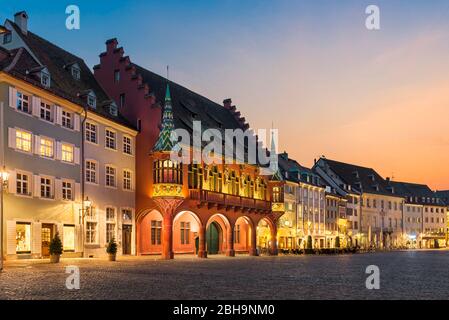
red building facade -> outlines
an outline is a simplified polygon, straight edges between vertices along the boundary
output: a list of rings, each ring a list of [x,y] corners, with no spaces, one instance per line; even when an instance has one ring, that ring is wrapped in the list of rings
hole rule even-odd
[[[223,106],[219,105],[183,87],[132,63],[129,57],[125,56],[116,39],[106,41],[106,51],[100,55],[100,64],[94,67],[95,76],[106,91],[119,105],[120,112],[129,121],[137,124],[139,131],[136,142],[136,211],[137,251],[139,255],[152,254],[161,254],[163,259],[172,259],[175,253],[195,253],[203,259],[209,254],[224,253],[228,256],[234,256],[236,252],[243,252],[255,255],[261,250],[277,255],[276,233],[276,220],[283,212],[272,212],[272,190],[276,182],[260,174],[260,169],[257,165],[245,164],[204,164],[176,163],[170,159],[171,145],[167,138],[173,128],[182,128],[192,132],[192,121],[200,121],[205,128],[232,129],[248,129],[249,126],[228,99]]]

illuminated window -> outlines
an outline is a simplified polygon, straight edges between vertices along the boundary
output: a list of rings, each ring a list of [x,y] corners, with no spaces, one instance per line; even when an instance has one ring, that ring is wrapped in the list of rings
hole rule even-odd
[[[86,141],[97,144],[97,126],[94,124],[87,122],[86,121],[85,130],[85,137]]]
[[[109,207],[107,208],[106,209],[106,242],[108,242],[109,243],[114,237],[115,239],[115,224],[116,218],[115,209],[110,207]]]
[[[124,136],[123,139],[123,151],[125,154],[132,155],[132,138],[127,136]]]
[[[21,173],[17,173],[16,178],[16,190],[17,194],[24,195],[30,195],[30,175]]]
[[[67,181],[62,181],[62,196],[63,200],[73,200],[73,186],[71,182]]]
[[[40,182],[40,192],[41,198],[45,198],[50,199],[52,198],[52,188],[53,190],[52,184],[52,180],[49,178],[41,177]]]
[[[202,189],[203,183],[203,176],[202,169],[199,164],[190,164],[188,168],[189,172],[188,176],[189,180],[188,184],[190,189]]]
[[[111,187],[116,187],[116,170],[115,168],[110,166],[106,166],[106,186]]]
[[[114,150],[116,150],[116,133],[113,131],[106,129],[106,139],[105,144],[106,148]]]
[[[17,223],[16,226],[16,251],[18,254],[23,253],[31,253],[31,224],[29,223]]]
[[[153,183],[165,183],[182,184],[182,165],[171,161],[172,160],[158,160],[154,162],[153,175]]]
[[[62,144],[61,148],[62,152],[62,155],[61,160],[65,162],[69,162],[72,163],[74,159],[74,147],[71,145],[66,144]]]
[[[190,222],[181,222],[180,226],[181,236],[181,243],[182,245],[186,245],[190,243]]]
[[[95,243],[96,242],[97,228],[97,223],[95,222],[87,222],[86,225],[86,243],[91,244]]]
[[[123,173],[123,189],[126,190],[132,190],[132,175],[131,171],[127,170],[124,170]]]
[[[52,110],[51,105],[48,104],[44,102],[41,102],[40,109],[40,118],[47,121],[51,122],[52,120]]]
[[[162,224],[162,221],[151,220],[151,244],[154,245],[161,245]]]
[[[40,140],[40,154],[42,157],[53,158],[54,154],[54,141],[50,139],[41,137]]]
[[[97,181],[97,164],[96,162],[87,160],[86,163],[86,172],[85,170],[86,178],[86,182],[95,183],[96,185]]]
[[[32,138],[32,134],[28,132],[20,130],[16,130],[16,148],[19,150],[26,152],[31,152]]]
[[[122,209],[122,219],[124,222],[127,221],[131,221],[132,219],[132,211],[129,209]]]
[[[30,105],[30,96],[25,94],[21,92],[17,92],[17,110],[27,113],[29,113],[31,112]]]
[[[234,243],[239,244],[240,242],[240,225],[236,225],[234,231]]]
[[[74,252],[75,250],[75,226],[71,225],[64,225],[63,230],[63,250],[67,252]]]

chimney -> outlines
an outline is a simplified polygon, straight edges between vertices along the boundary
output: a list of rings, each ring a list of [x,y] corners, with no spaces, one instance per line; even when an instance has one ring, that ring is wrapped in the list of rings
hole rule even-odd
[[[386,180],[389,184],[390,180],[391,182],[390,177],[386,177]]]
[[[21,32],[25,35],[27,35],[28,29],[28,16],[26,12],[24,11],[23,11],[16,13],[14,16],[14,21],[16,25],[20,28]]]
[[[226,98],[223,102],[223,104],[226,109],[231,109],[232,103],[232,101],[229,97],[227,100]]]

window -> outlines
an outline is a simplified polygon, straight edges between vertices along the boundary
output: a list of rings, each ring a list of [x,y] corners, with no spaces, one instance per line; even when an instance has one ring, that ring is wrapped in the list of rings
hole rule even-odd
[[[125,221],[131,221],[132,219],[132,211],[129,209],[122,209],[122,220]]]
[[[119,99],[120,103],[120,107],[123,108],[125,105],[125,94],[123,93],[124,94],[120,94],[120,101]]]
[[[120,70],[115,70],[114,73],[114,82],[117,83],[120,81]]]
[[[115,239],[115,209],[110,207],[106,208],[106,242],[109,243],[114,237]]]
[[[62,153],[61,161],[72,163],[74,160],[74,147],[71,145],[65,144],[63,143],[61,147]]]
[[[105,142],[106,148],[115,150],[116,148],[116,133],[110,130],[106,129],[106,140]]]
[[[40,183],[40,187],[41,185],[40,192],[41,198],[51,199],[52,197],[52,181],[50,178],[42,177],[41,176]]]
[[[109,112],[112,116],[116,117],[118,114],[118,109],[115,103],[112,103],[109,107]]]
[[[72,115],[71,113],[64,110],[62,112],[62,117],[61,121],[62,126],[67,128],[72,129]]]
[[[131,171],[127,170],[124,170],[123,173],[123,189],[126,190],[132,190],[132,175]]]
[[[18,173],[17,172],[16,179],[16,190],[17,194],[24,195],[30,195],[30,177],[28,174]]]
[[[86,141],[97,144],[97,126],[94,124],[87,122],[85,126],[86,134],[85,132],[86,138],[85,136]]]
[[[63,228],[63,250],[66,252],[74,252],[75,250],[75,226],[71,225],[64,225]]]
[[[181,222],[181,230],[180,228],[181,234],[181,243],[182,245],[186,245],[190,243],[190,222]]]
[[[31,253],[31,224],[29,223],[17,223],[16,226],[16,251],[18,254],[23,253]]]
[[[151,244],[154,245],[161,245],[162,224],[162,221],[151,220]]]
[[[240,242],[240,225],[236,225],[234,231],[234,243],[239,244]]]
[[[31,133],[24,131],[20,130],[16,130],[16,149],[26,152],[31,152],[31,148],[32,142],[31,143],[32,137]]]
[[[71,72],[72,76],[75,80],[80,80],[80,70],[77,66],[73,65],[71,68]]]
[[[132,155],[132,138],[127,136],[124,136],[123,139],[123,151],[125,154]]]
[[[73,186],[71,182],[67,181],[62,181],[62,196],[63,200],[73,200]]]
[[[116,170],[115,168],[110,166],[106,166],[106,186],[111,187],[116,187]]]
[[[45,87],[50,87],[50,74],[46,72],[42,71],[44,72],[41,72],[41,84]]]
[[[11,42],[12,42],[12,33],[10,32],[8,32],[4,34],[3,40],[3,44],[7,44]]]
[[[50,139],[41,137],[40,140],[40,155],[43,157],[49,158],[53,158],[54,156],[54,141]]]
[[[86,172],[85,170],[86,178],[86,182],[95,183],[96,185],[97,181],[97,166],[96,162],[87,160],[89,161],[86,161]]]
[[[89,93],[87,98],[87,102],[88,106],[89,106],[95,109],[96,107],[96,98],[94,94],[93,93]]]
[[[27,95],[21,92],[17,92],[17,108],[18,110],[26,113],[30,113],[31,112],[30,107],[30,96]]]
[[[96,242],[96,233],[97,223],[95,222],[87,222],[86,225],[86,243],[91,244]]]
[[[41,102],[40,109],[40,118],[47,121],[52,122],[52,110],[51,105],[48,104],[44,102]]]

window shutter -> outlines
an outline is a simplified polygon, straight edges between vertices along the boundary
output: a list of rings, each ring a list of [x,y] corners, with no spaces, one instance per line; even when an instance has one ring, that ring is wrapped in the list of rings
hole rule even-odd
[[[34,137],[34,154],[40,154],[40,137],[41,136],[37,135],[32,136]]]
[[[32,225],[32,236],[31,234],[32,240],[32,254],[41,255],[42,243],[42,226],[40,222],[33,222]]]
[[[78,165],[80,164],[80,148],[76,147],[74,149],[74,163]]]
[[[17,105],[17,89],[13,87],[10,86],[9,89],[9,105],[10,107],[15,109]]]
[[[16,222],[14,221],[7,221],[7,254],[13,255],[16,254]]]
[[[33,96],[32,99],[32,112],[33,116],[39,117],[40,115],[40,109],[41,99],[39,97]]]
[[[62,200],[62,180],[60,179],[55,179],[55,199],[58,200]]]
[[[11,194],[15,194],[16,192],[17,187],[16,184],[16,177],[17,173],[14,171],[10,171],[12,172],[9,172],[8,187],[8,192]]]
[[[81,187],[80,183],[75,183],[75,191],[74,189],[75,194],[74,196],[75,202],[79,202],[83,201],[81,199]]]
[[[34,175],[33,188],[33,196],[36,197],[40,197],[40,176],[38,175]]]
[[[74,130],[79,132],[80,130],[80,116],[78,114],[74,114]]]
[[[56,158],[57,160],[61,160],[62,158],[62,146],[61,142],[58,141],[56,144]]]
[[[62,125],[62,108],[59,106],[56,105],[54,106],[55,110],[55,123],[59,125]]]
[[[15,149],[16,147],[16,129],[14,128],[8,128],[8,144],[10,148]]]

